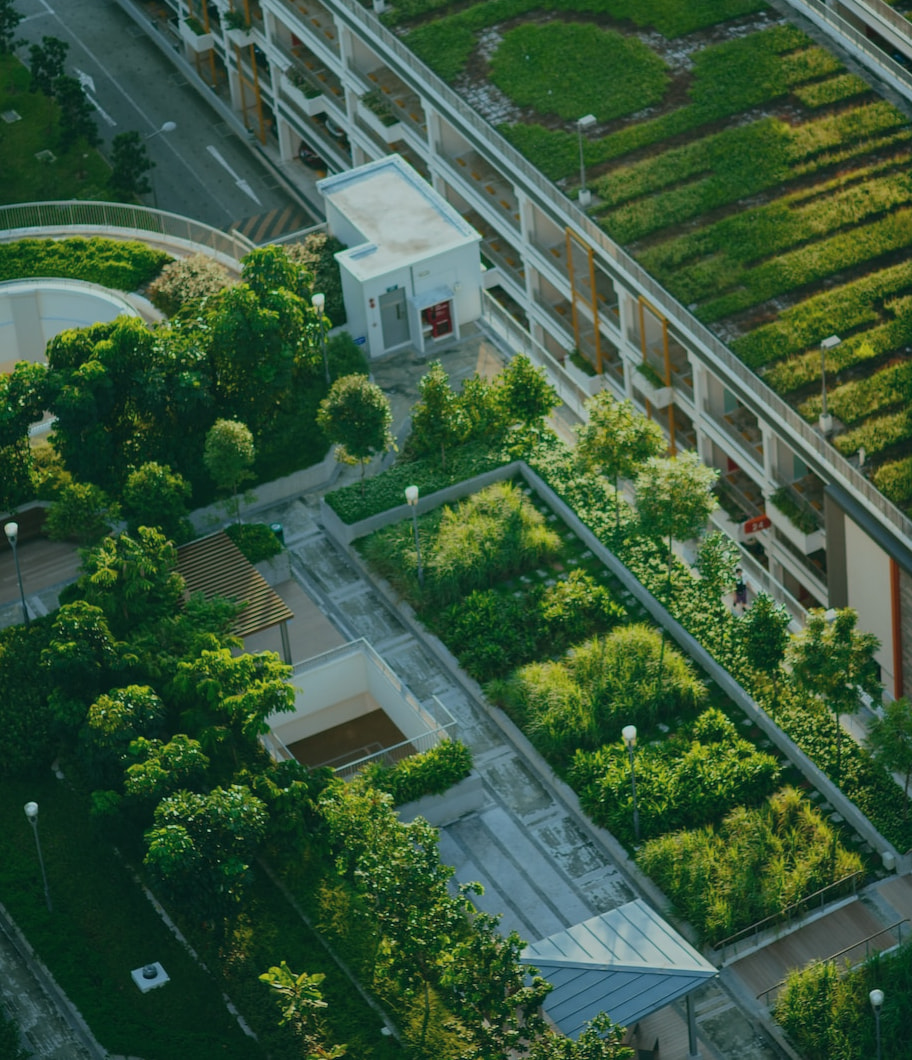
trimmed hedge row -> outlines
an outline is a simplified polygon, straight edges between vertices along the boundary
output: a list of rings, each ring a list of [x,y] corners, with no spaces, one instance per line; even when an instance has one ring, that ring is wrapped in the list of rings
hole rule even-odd
[[[886,411],[889,407],[908,404],[909,396],[912,392],[912,360],[905,360],[887,367],[870,377],[847,383],[828,392],[828,404],[830,412],[845,425],[850,426],[881,410]],[[810,421],[816,420],[821,410],[821,395],[814,395],[799,406],[797,412]]]
[[[171,260],[169,255],[136,241],[122,241],[98,237],[90,239],[76,237],[60,240],[41,240],[25,239],[0,245],[0,281],[37,277],[61,277],[93,282],[112,289],[131,292],[154,279],[166,263]]]

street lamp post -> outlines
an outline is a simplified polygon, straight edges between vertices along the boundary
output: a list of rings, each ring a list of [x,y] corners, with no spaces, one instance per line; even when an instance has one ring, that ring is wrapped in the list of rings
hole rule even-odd
[[[633,816],[634,832],[636,841],[640,842],[640,830],[636,791],[635,772],[635,753],[637,730],[634,725],[627,725],[622,730],[622,735],[627,749],[630,765],[633,808]]]
[[[423,569],[421,555],[417,516],[417,509],[419,494],[419,488],[415,485],[411,485],[405,488],[405,494],[407,502],[412,509],[414,533],[416,549],[417,563],[417,573],[419,584],[423,589]]]
[[[583,134],[583,130],[595,124],[597,119],[593,114],[587,114],[577,120],[580,168],[580,187],[578,199],[580,206],[584,208],[588,207],[591,201],[591,192],[586,186]]]
[[[312,305],[316,312],[319,318],[321,347],[326,384],[328,388],[331,383],[326,350],[324,319],[325,293],[314,293],[311,299]]]
[[[880,1014],[884,999],[884,994],[882,990],[878,989],[872,989],[869,994],[869,999],[874,1013],[875,1021],[876,1045],[876,1060],[882,1060],[881,1034],[880,1023]]]
[[[159,135],[166,134],[174,131],[177,127],[176,122],[168,120],[164,122],[161,127],[149,134],[143,137],[144,143]],[[157,192],[154,177],[150,170],[150,179],[154,208],[158,209]],[[154,162],[151,167],[154,168]]]
[[[826,353],[841,344],[841,339],[835,334],[821,341],[820,346],[821,354],[822,400],[821,412],[818,423],[820,431],[824,436],[828,436],[832,430],[833,423],[832,418],[828,411],[826,380]]]
[[[24,809],[27,818],[33,829],[42,877],[45,896],[48,912],[52,912],[52,906],[38,832],[38,803],[31,801],[25,804]]]
[[[30,622],[24,592],[20,566],[17,549],[18,535],[18,523],[12,521],[5,524],[4,529],[7,538],[13,553],[14,563],[17,577],[24,624],[29,627]]]

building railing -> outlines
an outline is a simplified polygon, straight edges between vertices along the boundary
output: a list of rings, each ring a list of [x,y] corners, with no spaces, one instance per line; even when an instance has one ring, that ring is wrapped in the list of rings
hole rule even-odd
[[[334,768],[335,775],[344,780],[349,780],[370,764],[377,763],[392,767],[404,758],[412,755],[424,753],[430,750],[447,737],[451,729],[455,728],[456,722],[454,718],[449,723],[371,754],[340,765]]]
[[[867,961],[871,955],[871,943],[876,939],[885,934],[896,931],[897,935],[895,945],[884,949],[893,949],[902,945],[902,925],[909,922],[908,918],[904,918],[825,958],[816,963],[833,963],[856,950],[863,945],[865,949],[865,955],[862,961],[855,961],[856,965]],[[758,1000],[762,999],[764,1006],[769,1007],[770,994],[781,989],[785,984],[787,980],[783,979],[755,995]]]
[[[205,247],[236,263],[255,248],[255,244],[238,232],[225,232],[189,218],[147,207],[127,204],[78,200],[10,204],[0,206],[0,239],[7,241],[46,234],[47,230],[72,229],[82,232],[112,230],[137,235],[148,233]]]
[[[725,963],[727,950],[745,940],[755,941],[760,934],[770,928],[782,924],[789,926],[797,919],[801,919],[814,908],[821,908],[830,900],[857,894],[858,883],[865,877],[863,872],[857,871],[847,875],[773,914],[760,920],[725,938],[712,944],[712,948],[720,954],[721,963]]]
[[[631,291],[642,293],[665,317],[680,343],[699,356],[760,419],[775,423],[778,431],[804,460],[865,503],[888,528],[902,538],[912,537],[912,520],[882,494],[797,413],[730,352],[726,346],[647,273],[600,228],[418,58],[371,13],[354,0],[324,0],[340,20],[371,40],[371,47],[381,55],[399,77],[431,102],[499,173],[508,173],[513,183],[550,216],[561,229],[569,224],[594,248],[608,273]],[[827,10],[819,0],[791,0],[797,8],[804,4]],[[902,73],[902,68],[884,55],[884,61]]]

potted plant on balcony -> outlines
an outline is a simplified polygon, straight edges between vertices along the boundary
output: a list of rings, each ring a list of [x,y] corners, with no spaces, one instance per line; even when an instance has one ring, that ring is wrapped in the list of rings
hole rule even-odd
[[[770,495],[766,513],[775,527],[791,542],[806,555],[823,547],[825,539],[824,532],[818,519],[809,511],[802,507],[787,487],[780,487]]]
[[[212,33],[206,30],[196,17],[192,16],[181,20],[180,25],[181,37],[190,48],[197,53],[206,51],[211,49],[213,45]]]
[[[570,353],[565,366],[573,382],[591,397],[603,389],[604,381],[602,377],[588,359],[581,354],[578,349],[573,349]]]
[[[633,383],[643,394],[646,399],[657,408],[664,408],[673,403],[673,388],[665,382],[659,374],[651,365],[644,361],[636,365],[636,376]]]
[[[293,65],[283,73],[282,84],[284,94],[290,99],[306,114],[311,117],[325,110],[324,93],[305,76],[300,69]]]
[[[227,36],[232,43],[239,47],[247,46],[253,43],[253,35],[251,25],[241,10],[233,8],[225,12],[224,19],[227,30]]]
[[[392,143],[401,138],[402,128],[397,115],[393,111],[388,101],[379,89],[374,89],[359,98],[359,110],[362,120],[387,143]]]

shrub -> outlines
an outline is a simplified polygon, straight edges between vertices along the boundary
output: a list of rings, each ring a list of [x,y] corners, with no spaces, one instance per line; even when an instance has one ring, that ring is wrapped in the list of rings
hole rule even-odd
[[[639,864],[666,893],[678,909],[697,929],[703,941],[719,941],[743,927],[783,910],[824,886],[862,868],[861,859],[841,846],[832,830],[816,810],[793,788],[784,788],[759,809],[738,808],[729,813],[718,827],[708,826],[699,830],[683,831],[647,841],[637,858]]]
[[[895,461],[886,463],[876,470],[872,476],[875,486],[895,503],[907,507],[912,500],[912,456]]]
[[[367,783],[391,795],[395,804],[399,805],[416,800],[426,795],[440,794],[468,776],[472,768],[472,756],[470,751],[461,741],[445,739],[427,751],[403,759],[391,767],[376,763],[369,764],[361,774]]]
[[[156,307],[167,316],[173,316],[186,306],[195,306],[205,298],[220,291],[232,282],[226,269],[211,257],[202,253],[197,253],[184,258],[175,260],[166,265],[149,287],[149,298]]]
[[[750,742],[738,737],[734,724],[714,707],[700,716],[690,728],[656,745],[640,741],[636,757],[636,781],[642,831],[645,836],[654,836],[685,827],[695,827],[718,820],[738,804],[754,804],[772,792],[781,772],[775,757],[757,750]],[[632,829],[630,767],[626,750],[618,739],[594,752],[576,752],[569,776],[585,810],[596,823],[632,843]]]
[[[133,291],[151,281],[170,259],[169,255],[136,241],[121,241],[99,237],[91,239],[76,237],[62,240],[21,240],[0,246],[0,281],[32,277],[60,277],[78,279],[123,291]]]
[[[110,533],[113,525],[120,517],[119,507],[116,502],[111,501],[103,490],[91,484],[72,483],[61,488],[59,496],[50,509],[45,524],[46,534],[53,540],[64,541],[69,540],[85,546],[94,545]]]
[[[809,512],[804,509],[793,496],[787,487],[781,487],[772,493],[770,497],[770,503],[780,511],[801,531],[807,535],[820,528],[817,519]]]
[[[225,532],[252,565],[267,560],[281,553],[283,548],[275,533],[266,524],[258,523],[236,523],[225,527]]]

